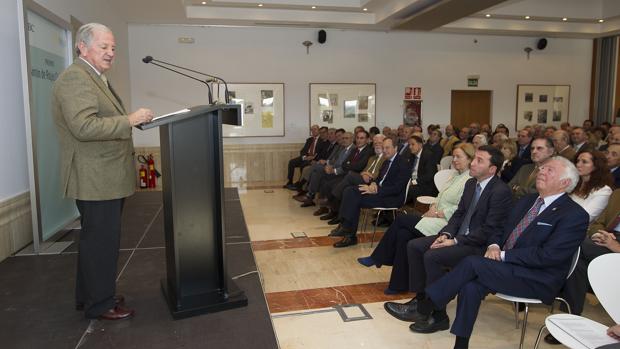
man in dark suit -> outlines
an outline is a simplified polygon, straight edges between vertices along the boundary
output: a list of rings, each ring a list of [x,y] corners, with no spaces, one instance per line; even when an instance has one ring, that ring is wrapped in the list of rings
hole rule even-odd
[[[411,136],[409,139],[409,149],[410,153],[408,159],[411,165],[412,169],[410,177],[411,184],[409,187],[407,198],[407,202],[415,202],[417,197],[425,195],[434,196],[438,194],[438,192],[434,182],[434,176],[437,171],[436,154],[429,149],[424,147],[422,138],[418,136]]]
[[[401,156],[397,154],[396,150],[391,139],[386,139],[383,143],[383,154],[386,159],[382,164],[379,175],[376,180],[368,185],[362,185],[345,189],[340,209],[340,218],[341,224],[329,234],[332,236],[343,236],[342,240],[333,245],[337,248],[344,247],[357,244],[357,239],[356,235],[359,220],[360,208],[385,207],[399,207],[403,205],[404,198],[405,194],[404,190],[410,177],[411,167],[408,161]]]
[[[518,132],[517,137],[517,155],[516,157],[520,159],[522,164],[526,164],[531,163],[531,144],[533,137],[533,132],[529,129],[523,129]]]
[[[585,130],[581,127],[574,127],[571,132],[571,141],[574,149],[578,157],[580,152],[589,151],[594,151],[595,147],[588,142],[588,136]]]
[[[327,144],[319,138],[319,125],[312,125],[310,129],[311,136],[306,141],[303,147],[300,151],[300,155],[288,161],[288,166],[287,183],[282,187],[293,190],[297,190],[299,187],[293,184],[293,179],[296,168],[302,169],[310,164],[311,160],[315,159]]]
[[[502,229],[509,211],[512,205],[511,190],[496,174],[503,163],[503,155],[497,148],[490,146],[481,146],[476,152],[470,167],[470,174],[473,178],[467,181],[457,209],[448,222],[438,235],[419,238],[410,240],[407,246],[407,250],[409,277],[409,291],[416,293],[416,298],[404,304],[393,302],[388,302],[383,305],[386,311],[395,317],[404,321],[411,321],[411,317],[415,315],[417,307],[417,299],[424,299],[424,288],[443,276],[446,272],[446,268],[451,268],[468,255],[483,255],[486,248],[488,239]]]
[[[435,129],[430,131],[429,139],[427,141],[424,145],[424,148],[430,150],[434,154],[435,164],[438,165],[443,157],[444,150],[441,144],[442,134],[439,129]]]
[[[531,156],[531,160],[533,163],[522,165],[516,175],[512,178],[508,184],[512,190],[515,201],[528,194],[536,193],[536,176],[541,165],[554,155],[555,149],[552,140],[542,137],[540,137],[533,140],[531,146],[532,151]]]
[[[571,147],[569,143],[570,141],[568,132],[562,130],[553,131],[552,138],[555,150],[557,154],[566,158],[573,163],[576,155],[575,150]]]
[[[99,23],[89,23],[79,29],[76,36],[76,47],[79,58],[57,78],[53,87],[52,109],[60,140],[61,156],[61,179],[65,197],[74,199],[81,216],[81,225],[76,282],[76,309],[84,311],[86,317],[93,319],[118,320],[133,317],[134,311],[123,306],[123,297],[115,294],[118,262],[122,211],[124,199],[134,193],[136,185],[133,156],[132,127],[152,120],[153,111],[141,108],[130,114],[126,112],[122,102],[104,75],[111,67],[115,56],[115,39],[110,29]]]
[[[607,165],[611,172],[614,179],[614,183],[616,188],[620,188],[620,144],[610,144],[605,152],[607,160]]]
[[[490,293],[502,293],[520,297],[541,299],[544,304],[551,304],[565,282],[573,257],[586,234],[589,216],[585,210],[567,195],[573,190],[580,177],[574,165],[564,157],[555,157],[540,167],[537,177],[538,194],[530,194],[518,201],[508,218],[504,232],[500,231],[488,241],[488,247],[484,256],[470,256],[465,258],[449,273],[426,288],[426,298],[418,301],[415,323],[409,327],[413,332],[428,333],[449,329],[449,320],[444,308],[458,294],[456,317],[451,332],[457,336],[454,348],[467,348],[481,302]]]

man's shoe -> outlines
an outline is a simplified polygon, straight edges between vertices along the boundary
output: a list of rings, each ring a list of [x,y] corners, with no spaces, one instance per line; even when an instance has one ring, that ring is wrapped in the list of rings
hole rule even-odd
[[[121,320],[130,318],[134,316],[136,312],[132,309],[125,308],[119,305],[118,305],[103,314],[98,317],[101,320]]]
[[[345,236],[342,240],[333,244],[333,247],[336,248],[341,248],[350,246],[358,244],[357,243],[357,237]]]
[[[328,236],[333,237],[344,237],[345,235],[345,231],[341,228],[343,227],[339,225],[328,234]]]
[[[302,203],[308,199],[308,196],[304,194],[301,194],[293,196],[293,199],[297,201],[302,202]]]
[[[113,297],[115,302],[115,305],[124,305],[125,301],[125,299],[123,295],[117,295]],[[78,311],[83,311],[85,306],[84,303],[76,303],[75,308]]]
[[[375,260],[370,256],[366,257],[361,257],[357,259],[358,262],[364,266],[367,267],[375,266],[376,264]]]
[[[429,316],[427,320],[417,321],[409,327],[411,331],[418,333],[426,333],[424,334],[433,333],[439,331],[448,330],[450,326],[449,319],[447,316],[444,318],[438,321],[432,316]]]
[[[294,190],[294,191],[298,189],[298,187],[291,183],[289,185],[288,183],[285,187],[285,188],[290,190]]]
[[[326,207],[321,207],[312,214],[315,216],[321,216],[329,212],[329,209]],[[322,217],[321,218],[322,220]]]
[[[327,222],[328,225],[333,225],[340,224],[341,222],[340,218],[336,217],[332,219]]]
[[[544,337],[544,341],[548,344],[554,345],[558,345],[561,344],[553,335],[549,333]]]
[[[337,218],[339,216],[334,212],[332,211],[327,214],[323,216],[320,217],[320,220],[324,220],[330,221]]]
[[[398,319],[402,321],[412,322],[418,320],[419,320],[419,314],[417,311],[417,299],[413,298],[412,301],[406,303],[388,302],[384,303],[384,308],[389,314]]]
[[[319,204],[322,205],[326,206],[328,203],[328,199],[326,198],[320,198],[318,201]]]
[[[301,207],[307,207],[316,206],[316,203],[315,205],[314,200],[308,197],[307,197],[305,201],[302,203]]]
[[[284,184],[282,188],[287,189],[288,189],[289,185],[292,185],[292,182],[286,182],[288,183]]]

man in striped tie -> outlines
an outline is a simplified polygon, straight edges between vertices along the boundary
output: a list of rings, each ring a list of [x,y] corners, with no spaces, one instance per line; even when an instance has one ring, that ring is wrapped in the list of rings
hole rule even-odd
[[[457,336],[454,348],[467,348],[481,302],[490,293],[502,293],[514,296],[540,299],[546,304],[550,304],[558,294],[568,274],[572,259],[585,236],[589,219],[588,214],[568,196],[580,179],[574,164],[562,157],[554,157],[540,167],[536,179],[537,194],[530,194],[518,201],[508,218],[504,230],[489,238],[485,255],[467,257],[449,273],[426,288],[426,299],[419,301],[415,323],[409,327],[414,332],[429,333],[447,329],[448,318],[445,312],[446,305],[458,295],[456,317],[450,331]]]

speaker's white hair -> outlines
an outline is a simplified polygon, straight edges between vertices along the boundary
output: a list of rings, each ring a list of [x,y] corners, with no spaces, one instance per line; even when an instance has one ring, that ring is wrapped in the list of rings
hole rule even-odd
[[[575,188],[579,181],[579,174],[577,169],[573,163],[567,159],[561,156],[555,156],[550,159],[551,160],[559,161],[564,166],[564,172],[560,176],[560,180],[569,179],[570,183],[565,189],[565,193],[571,193]]]
[[[110,28],[102,24],[98,23],[89,23],[81,26],[78,30],[76,34],[75,48],[78,55],[80,54],[79,46],[78,48],[79,43],[83,43],[87,46],[90,46],[95,32],[112,32]]]

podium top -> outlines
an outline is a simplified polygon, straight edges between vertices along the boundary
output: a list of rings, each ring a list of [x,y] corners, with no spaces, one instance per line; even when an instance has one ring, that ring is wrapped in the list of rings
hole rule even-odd
[[[156,117],[149,123],[137,125],[136,128],[143,130],[149,129],[172,123],[191,118],[201,115],[216,112],[221,116],[222,124],[241,125],[241,106],[237,104],[217,104],[215,105],[200,105],[191,107],[175,112]]]

